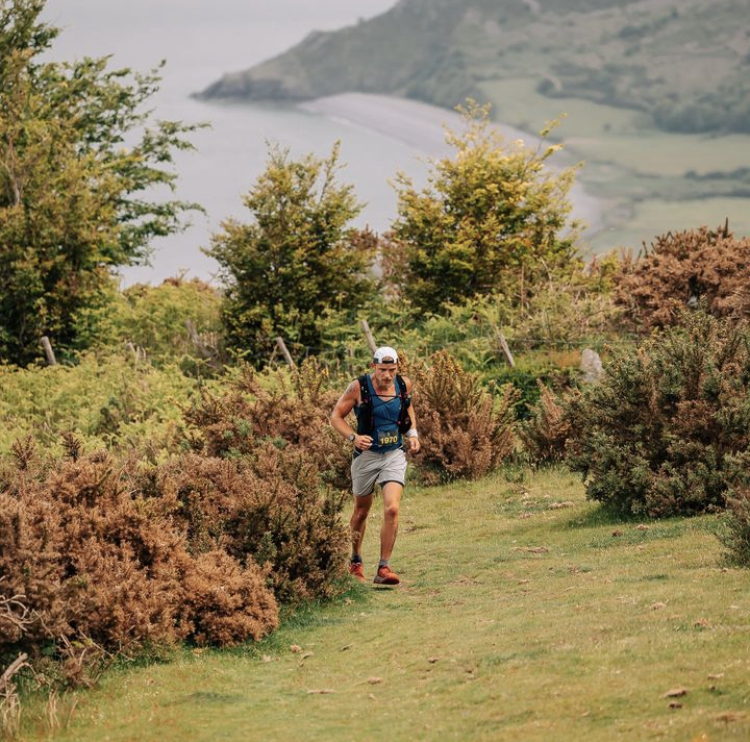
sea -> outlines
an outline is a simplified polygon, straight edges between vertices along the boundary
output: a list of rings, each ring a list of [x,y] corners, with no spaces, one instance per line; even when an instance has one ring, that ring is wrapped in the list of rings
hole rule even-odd
[[[48,0],[41,18],[61,30],[46,58],[56,61],[72,61],[90,57],[109,57],[109,68],[148,72],[163,63],[161,88],[150,100],[154,118],[209,125],[191,135],[195,151],[175,153],[175,171],[179,177],[176,193],[163,195],[201,204],[206,214],[192,212],[183,231],[153,241],[150,264],[121,269],[121,286],[141,283],[156,285],[171,277],[198,278],[220,286],[219,265],[204,252],[227,219],[252,220],[243,200],[267,165],[270,146],[286,148],[292,157],[329,155],[335,143],[340,142],[340,182],[351,184],[364,207],[353,225],[384,233],[397,215],[397,197],[392,182],[398,172],[406,173],[418,187],[427,182],[430,159],[444,154],[444,127],[456,113],[420,104],[383,99],[357,97],[299,106],[286,104],[207,102],[191,97],[225,73],[243,70],[286,51],[314,31],[337,30],[383,13],[395,5],[397,0],[142,0],[113,2],[102,0]],[[573,198],[590,213],[596,211],[587,195],[579,191]]]
[[[150,265],[123,269],[122,285],[137,283],[157,284],[172,276],[196,277],[211,282],[218,281],[216,262],[202,252],[227,218],[251,219],[241,197],[249,192],[267,163],[269,145],[285,147],[294,158],[309,153],[327,157],[336,141],[341,141],[341,182],[352,184],[360,201],[367,202],[356,226],[368,225],[377,232],[385,229],[395,213],[396,196],[388,181],[399,169],[410,170],[421,153],[377,132],[288,105],[208,103],[191,97],[227,72],[242,70],[283,52],[315,30],[336,30],[387,11],[397,0],[197,0],[129,0],[120,3],[97,0],[48,0],[41,18],[62,30],[47,57],[60,62],[108,56],[111,69],[128,68],[144,73],[164,63],[160,89],[150,101],[154,118],[210,125],[190,136],[196,151],[175,154],[175,169],[179,177],[176,194],[163,194],[201,204],[207,214],[191,213],[185,231],[153,241]]]

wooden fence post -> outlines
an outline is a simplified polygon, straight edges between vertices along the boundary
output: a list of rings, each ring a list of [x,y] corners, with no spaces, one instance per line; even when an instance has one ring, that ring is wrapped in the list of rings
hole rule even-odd
[[[46,358],[48,365],[56,365],[56,359],[50,342],[48,336],[43,336],[41,339],[41,344],[43,348]]]
[[[282,337],[279,336],[275,338],[277,347],[278,347],[290,368],[294,368],[295,364],[290,353],[289,352]]]
[[[496,336],[500,349],[509,365],[513,368],[515,367],[515,362],[505,337],[498,327],[493,324],[492,326]]]
[[[362,320],[361,324],[367,341],[371,352],[373,355],[377,349],[377,345],[376,345],[367,320]]]

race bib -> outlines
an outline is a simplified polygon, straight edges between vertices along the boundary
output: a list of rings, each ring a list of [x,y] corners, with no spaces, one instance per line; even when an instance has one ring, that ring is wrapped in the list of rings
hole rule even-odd
[[[398,429],[391,429],[393,430],[378,431],[378,446],[383,447],[391,445],[394,445],[398,443]]]

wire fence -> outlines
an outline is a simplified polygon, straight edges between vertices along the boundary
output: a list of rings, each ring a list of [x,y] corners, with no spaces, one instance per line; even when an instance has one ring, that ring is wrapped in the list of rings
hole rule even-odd
[[[600,354],[622,348],[632,348],[638,339],[634,336],[562,338],[558,339],[533,335],[515,335],[508,339],[496,328],[487,328],[487,332],[477,332],[470,336],[457,338],[449,335],[415,339],[407,334],[402,342],[395,342],[391,336],[380,341],[372,334],[367,323],[363,322],[364,327],[360,338],[321,347],[289,342],[280,337],[276,338],[277,345],[271,357],[271,363],[286,363],[291,366],[298,365],[312,357],[332,371],[354,373],[369,365],[376,346],[385,345],[396,347],[405,362],[426,361],[434,354],[440,351],[447,351],[461,360],[467,360],[474,366],[514,365],[514,356],[521,358],[559,355],[568,353],[581,354],[586,347]],[[566,365],[571,365],[568,358]]]

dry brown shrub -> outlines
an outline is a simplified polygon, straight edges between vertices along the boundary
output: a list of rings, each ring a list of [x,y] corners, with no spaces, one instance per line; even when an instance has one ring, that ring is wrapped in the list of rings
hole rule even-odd
[[[566,445],[571,437],[572,429],[571,420],[566,414],[563,406],[555,393],[540,380],[536,380],[540,393],[539,401],[531,411],[531,417],[520,425],[519,434],[524,446],[534,463],[540,464],[561,462],[564,458],[566,453]]]
[[[185,596],[180,609],[180,624],[184,632],[200,645],[234,646],[245,642],[249,639],[258,640],[278,626],[278,607],[272,592],[266,587],[264,574],[253,561],[244,568],[224,551],[215,550],[184,561],[184,574],[183,581]]]
[[[304,452],[306,459],[316,466],[323,481],[339,489],[348,488],[350,455],[329,423],[329,417],[338,395],[326,389],[328,373],[316,359],[308,359],[289,376],[285,370],[273,371],[269,383],[261,384],[252,368],[247,365],[238,379],[220,397],[204,391],[199,403],[185,412],[186,419],[193,427],[192,448],[208,457],[251,456],[259,442],[274,440],[284,446],[292,446]]]
[[[478,478],[503,462],[514,449],[516,442],[514,405],[520,395],[510,384],[504,387],[500,396],[495,398],[480,386],[478,375],[464,371],[456,359],[446,351],[439,351],[431,357],[429,366],[418,369],[415,378],[415,406],[423,448],[420,456],[422,473],[426,481],[457,478]]]
[[[726,225],[714,231],[705,226],[692,230],[661,235],[638,258],[626,257],[616,278],[616,302],[627,310],[623,317],[638,331],[674,325],[686,307],[702,305],[707,312],[718,317],[747,318],[750,314],[750,238],[736,239]]]
[[[191,552],[196,554],[221,548],[244,566],[256,563],[265,567],[268,582],[280,602],[292,602],[333,596],[337,579],[343,574],[347,539],[346,531],[339,517],[343,502],[344,493],[321,486],[316,465],[295,447],[279,448],[269,441],[257,443],[252,456],[240,459],[211,458],[190,454],[161,466],[153,476],[155,481],[147,489],[177,503],[173,516],[184,528]]]
[[[0,620],[0,657],[24,649],[36,663],[43,661],[41,649],[52,648],[68,681],[85,684],[101,661],[113,653],[129,653],[147,645],[167,645],[193,636],[194,626],[200,625],[200,640],[222,644],[229,635],[231,643],[254,638],[276,627],[278,616],[273,597],[256,568],[251,566],[239,573],[232,560],[214,560],[213,568],[195,562],[182,531],[175,527],[173,515],[177,501],[173,492],[155,506],[153,499],[144,500],[131,488],[138,475],[105,453],[56,462],[35,462],[28,448],[21,445],[15,468],[6,464],[0,475],[0,605],[5,608]],[[190,593],[197,575],[209,572],[219,581],[222,567],[226,567],[227,604],[221,607],[221,621],[209,616],[202,625],[195,622],[190,606],[196,604]]]

